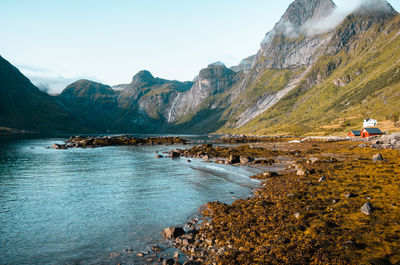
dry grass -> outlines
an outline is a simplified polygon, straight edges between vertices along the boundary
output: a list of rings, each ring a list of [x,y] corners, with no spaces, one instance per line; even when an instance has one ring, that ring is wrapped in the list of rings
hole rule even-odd
[[[209,203],[203,213],[210,221],[204,223],[198,238],[206,241],[212,251],[208,262],[219,264],[398,264],[400,257],[400,162],[399,150],[378,150],[387,161],[380,163],[372,163],[371,158],[378,151],[367,148],[360,148],[348,141],[338,143],[308,143],[293,145],[286,143],[277,143],[278,153],[289,155],[295,146],[296,154],[291,157],[297,160],[298,166],[309,172],[304,176],[297,176],[295,172],[290,172],[264,180],[263,187],[256,191],[255,196],[246,200],[238,200],[231,205],[219,203]],[[374,210],[370,216],[361,213],[360,209],[369,200]],[[271,156],[271,150],[263,154],[263,149],[257,149],[259,153],[253,153],[254,156]],[[307,162],[308,157],[318,157],[319,161],[312,164]],[[322,176],[326,177],[326,181],[318,182]],[[295,218],[295,213],[299,213],[299,218]],[[352,194],[348,198],[345,194]]]

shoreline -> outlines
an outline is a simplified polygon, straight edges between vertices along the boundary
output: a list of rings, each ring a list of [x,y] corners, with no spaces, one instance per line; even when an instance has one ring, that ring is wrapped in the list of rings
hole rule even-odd
[[[127,249],[110,253],[110,262],[119,260],[118,255],[145,264],[291,264],[296,261],[300,264],[309,264],[311,259],[317,264],[357,264],[358,259],[364,264],[397,264],[400,260],[400,230],[396,228],[400,223],[400,179],[396,176],[400,175],[399,137],[395,136],[372,139],[363,143],[351,141],[331,142],[308,141],[304,142],[285,140],[228,144],[210,144],[192,145],[186,149],[166,148],[169,158],[185,158],[188,162],[192,159],[202,162],[256,168],[264,172],[250,177],[260,182],[259,186],[252,190],[247,198],[236,198],[232,203],[208,202],[194,213],[194,220],[188,219],[183,233],[172,233],[168,240],[160,238],[158,247],[149,246],[142,251]],[[176,254],[176,248],[181,251]]]
[[[202,218],[198,223],[193,224],[194,229],[185,234],[174,237],[175,246],[201,264],[271,264],[290,264],[294,262],[307,263],[313,259],[318,264],[357,264],[358,259],[367,264],[397,264],[400,260],[400,245],[393,246],[389,235],[392,228],[400,222],[399,206],[395,202],[400,200],[399,196],[387,198],[382,191],[376,193],[377,186],[362,187],[363,182],[378,182],[387,181],[389,187],[379,185],[379,189],[386,189],[388,193],[392,187],[400,186],[400,180],[385,180],[380,172],[397,172],[400,161],[397,150],[375,148],[376,142],[369,145],[349,141],[324,143],[311,141],[302,143],[284,143],[275,150],[275,156],[290,155],[295,162],[288,163],[288,172],[266,172],[253,177],[261,180],[262,185],[247,199],[239,199],[229,205],[217,202],[208,202],[200,211]],[[197,148],[191,151],[181,150],[186,157],[200,156],[215,157],[215,149],[209,145],[203,147],[210,150],[199,156]],[[382,256],[375,242],[378,237],[381,243],[392,251]],[[372,234],[379,233],[386,235],[382,238],[375,236],[372,240],[371,235],[361,236],[364,229],[370,229]],[[219,154],[223,154],[228,161],[232,158],[230,152],[220,148]],[[391,220],[392,224],[387,224],[383,227],[376,224],[377,220]],[[250,227],[241,223],[250,217],[255,219]],[[377,152],[382,152],[385,159],[374,161]],[[248,158],[250,144],[241,151]],[[362,171],[375,172],[375,176],[361,175]],[[400,230],[393,234],[400,240]],[[273,219],[265,218],[273,212]],[[386,201],[385,210],[380,204]],[[350,226],[350,231],[344,232],[345,228]],[[355,175],[356,180],[346,176]],[[299,246],[300,241],[304,244],[304,248]],[[398,213],[393,218],[393,211]],[[259,154],[257,149],[253,154]],[[270,149],[266,154],[272,154]],[[260,234],[264,229],[266,234]]]

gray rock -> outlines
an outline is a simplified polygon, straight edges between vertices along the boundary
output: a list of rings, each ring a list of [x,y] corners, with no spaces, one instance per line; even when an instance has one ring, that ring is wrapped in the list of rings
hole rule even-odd
[[[246,157],[241,157],[240,160],[241,165],[242,164],[246,164],[250,162],[250,160]]]
[[[372,159],[373,162],[377,162],[384,161],[384,160],[381,154],[375,154]]]
[[[351,192],[347,193],[344,193],[344,196],[347,198],[352,198],[357,197],[357,195]]]
[[[325,181],[326,181],[326,177],[324,176],[322,176],[319,180],[320,184],[321,183]]]
[[[186,247],[190,244],[189,243],[188,239],[183,239],[181,243],[181,244]]]
[[[159,246],[155,245],[156,246],[152,246],[152,251],[155,252],[159,252],[157,253],[162,252],[162,250]]]
[[[368,202],[367,202],[360,208],[362,209],[360,209],[362,213],[369,216],[373,210],[372,205]]]
[[[170,158],[180,158],[180,153],[176,151],[171,151],[169,154]]]
[[[168,227],[170,228],[165,228],[162,232],[163,237],[167,238],[168,239],[175,239],[180,236],[185,234],[185,232],[182,227]]]
[[[294,215],[296,219],[300,219],[301,214],[298,212],[297,211]]]
[[[302,176],[306,175],[306,171],[303,169],[298,169],[296,173],[297,176]]]
[[[240,163],[240,161],[241,157],[236,155],[230,155],[230,156],[227,161],[227,164],[235,164]]]

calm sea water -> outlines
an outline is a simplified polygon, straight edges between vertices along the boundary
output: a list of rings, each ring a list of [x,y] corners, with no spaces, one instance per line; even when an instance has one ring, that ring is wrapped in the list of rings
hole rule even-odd
[[[200,206],[209,201],[233,202],[233,197],[247,197],[258,183],[248,178],[256,172],[245,169],[194,161],[189,164],[186,159],[154,159],[155,151],[164,152],[178,147],[155,146],[141,147],[111,147],[92,149],[53,150],[44,148],[64,139],[37,139],[33,140],[0,140],[0,264],[112,264],[117,262],[109,258],[112,251],[119,252],[131,246],[136,252],[158,242],[162,229],[168,226],[182,225],[192,217]],[[133,254],[127,261],[135,264],[137,257]]]

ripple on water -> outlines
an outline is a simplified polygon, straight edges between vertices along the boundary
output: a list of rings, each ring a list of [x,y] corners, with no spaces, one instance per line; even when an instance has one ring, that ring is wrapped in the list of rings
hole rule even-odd
[[[144,147],[112,147],[93,149],[54,150],[45,148],[55,142],[61,142],[62,139],[41,139],[10,141],[0,145],[0,263],[9,264],[72,264],[76,263],[95,264],[102,260],[108,259],[111,251],[119,252],[128,247],[133,247],[134,251],[141,250],[159,240],[162,229],[167,226],[183,224],[204,203],[217,200],[232,203],[232,194],[238,197],[246,197],[258,183],[248,177],[254,173],[241,168],[206,164],[197,160],[189,164],[183,159],[154,159],[154,151],[164,152],[177,147],[154,146]]]

